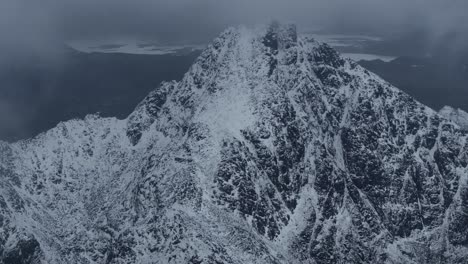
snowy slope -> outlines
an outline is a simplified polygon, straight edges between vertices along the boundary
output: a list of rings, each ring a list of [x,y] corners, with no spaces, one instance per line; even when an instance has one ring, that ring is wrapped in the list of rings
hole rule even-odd
[[[460,109],[456,109],[449,106],[444,106],[439,112],[439,114],[452,121],[459,125],[461,127],[468,130],[468,113]]]
[[[228,29],[203,52],[181,81],[163,84],[149,95],[126,120],[90,116],[83,120],[72,120],[30,140],[0,145],[0,256],[4,263],[462,263],[468,258],[468,167],[467,134],[451,122],[348,59],[343,59],[329,46],[297,35],[295,27],[273,24],[267,27]]]

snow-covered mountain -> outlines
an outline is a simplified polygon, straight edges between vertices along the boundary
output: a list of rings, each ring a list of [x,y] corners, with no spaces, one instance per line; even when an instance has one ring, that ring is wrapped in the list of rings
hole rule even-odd
[[[439,112],[439,114],[450,120],[454,122],[464,129],[468,130],[468,113],[460,109],[456,109],[452,107],[448,106],[444,106]]]
[[[3,263],[396,263],[465,263],[468,256],[468,136],[453,123],[348,59],[344,59],[329,46],[297,35],[295,27],[273,24],[267,27],[228,29],[209,46],[180,81],[165,83],[155,90],[124,120],[94,116],[62,123],[55,128],[30,140],[0,145],[0,255]]]

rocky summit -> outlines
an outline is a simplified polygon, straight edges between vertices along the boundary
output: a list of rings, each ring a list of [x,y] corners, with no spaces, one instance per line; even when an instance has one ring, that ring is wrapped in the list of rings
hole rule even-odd
[[[96,116],[61,123],[55,128],[32,139],[0,145],[0,263],[190,263],[195,264],[228,263],[310,263],[468,263],[468,134],[457,125],[352,61],[343,58],[329,46],[298,35],[295,26],[274,24],[252,29],[242,27],[227,29],[205,50],[181,80],[162,84],[145,98],[127,119],[103,118]]]

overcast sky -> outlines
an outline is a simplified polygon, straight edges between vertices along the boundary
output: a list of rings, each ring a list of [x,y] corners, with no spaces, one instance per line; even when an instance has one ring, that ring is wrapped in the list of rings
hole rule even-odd
[[[407,31],[424,30],[430,35],[429,45],[437,46],[447,32],[457,32],[457,36],[448,42],[456,48],[466,46],[468,31],[468,0],[462,0],[43,0],[0,0],[0,65],[10,63],[11,59],[16,60],[25,54],[32,54],[46,58],[54,58],[57,46],[68,40],[86,40],[127,37],[145,40],[168,42],[178,42],[207,43],[225,28],[232,25],[267,23],[273,19],[286,22],[295,22],[300,29],[321,28],[341,33],[360,33],[384,35],[393,35]]]
[[[283,22],[295,22],[302,30],[310,28],[322,28],[341,33],[361,33],[393,36],[397,33],[425,30],[430,36],[427,46],[438,46],[440,41],[448,42],[455,50],[465,46],[468,39],[468,0],[462,0],[40,0],[0,0],[0,71],[3,65],[10,65],[14,62],[29,60],[29,55],[40,56],[47,59],[61,60],[62,56],[56,53],[58,46],[69,40],[85,40],[127,37],[150,41],[207,43],[225,28],[233,25],[267,23],[274,19]],[[443,35],[449,32],[457,32],[457,35],[449,40]]]
[[[390,30],[399,31],[414,27],[427,27],[436,34],[449,30],[462,29],[468,24],[467,13],[468,1],[463,0],[289,0],[134,0],[3,0],[0,3],[0,32],[3,40],[9,40],[17,45],[42,45],[53,40],[67,38],[89,38],[120,35],[131,35],[154,39],[202,39],[214,36],[227,25],[261,23],[274,19],[297,22],[300,26],[319,27],[323,26],[346,30],[380,30],[384,33]]]

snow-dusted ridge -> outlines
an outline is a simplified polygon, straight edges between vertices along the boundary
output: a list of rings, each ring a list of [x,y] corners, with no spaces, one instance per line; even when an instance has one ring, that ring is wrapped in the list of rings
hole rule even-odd
[[[454,122],[464,129],[468,130],[468,113],[460,109],[456,109],[449,106],[444,106],[439,112],[439,114],[450,120]]]
[[[203,52],[181,81],[163,84],[152,92],[126,120],[90,116],[85,119],[66,122],[33,139],[10,144],[0,144],[0,260],[4,263],[429,263],[464,263],[468,256],[468,168],[467,134],[451,122],[348,59],[343,59],[331,47],[297,35],[296,27],[273,24],[267,27],[228,29]]]

